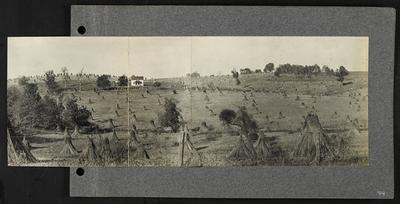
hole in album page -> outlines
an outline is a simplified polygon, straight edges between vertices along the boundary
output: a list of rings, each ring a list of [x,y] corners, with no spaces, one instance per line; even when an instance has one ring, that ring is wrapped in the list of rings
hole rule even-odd
[[[77,30],[78,33],[82,35],[84,35],[86,33],[86,29],[85,26],[79,26]]]
[[[76,174],[79,176],[83,176],[84,174],[84,169],[82,168],[77,168],[76,170]]]

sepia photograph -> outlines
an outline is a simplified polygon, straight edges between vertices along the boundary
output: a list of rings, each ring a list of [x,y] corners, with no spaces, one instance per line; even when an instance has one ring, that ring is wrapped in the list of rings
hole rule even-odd
[[[368,37],[343,37],[247,36],[239,37],[227,36],[212,37],[8,37],[7,110],[7,149],[9,166],[90,167],[211,167],[236,166],[368,166]]]

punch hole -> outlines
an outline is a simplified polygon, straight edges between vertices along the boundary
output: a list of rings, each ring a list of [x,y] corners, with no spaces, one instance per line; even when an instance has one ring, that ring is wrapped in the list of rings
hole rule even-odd
[[[83,176],[84,174],[84,169],[82,168],[77,168],[76,170],[76,174],[79,176]]]
[[[86,33],[86,29],[85,26],[79,26],[77,30],[78,33],[82,35],[84,35]]]

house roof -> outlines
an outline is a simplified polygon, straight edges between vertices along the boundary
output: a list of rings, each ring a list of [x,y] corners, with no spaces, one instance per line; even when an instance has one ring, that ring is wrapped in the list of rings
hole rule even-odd
[[[142,76],[133,76],[132,75],[131,80],[144,80],[144,77]]]

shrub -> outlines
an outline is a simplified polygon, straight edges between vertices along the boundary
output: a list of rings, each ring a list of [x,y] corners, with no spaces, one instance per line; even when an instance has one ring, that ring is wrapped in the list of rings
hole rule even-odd
[[[236,79],[238,79],[239,75],[239,73],[237,71],[233,70],[230,72],[232,73],[232,77]]]
[[[160,87],[161,85],[161,83],[157,81],[153,83],[153,86],[156,87]]]
[[[221,121],[222,121],[224,125],[232,125],[236,126],[240,128],[242,134],[243,134],[247,137],[251,137],[256,134],[258,130],[258,126],[255,119],[247,112],[246,108],[247,107],[241,106],[237,112],[233,112],[235,111],[229,109],[225,109],[220,113],[219,117]]]
[[[171,98],[169,99],[165,99],[164,108],[164,112],[158,115],[159,123],[164,127],[171,127],[173,131],[174,132],[178,132],[179,129],[181,125],[181,121],[180,120],[181,116],[178,110],[177,109],[177,101]]]
[[[235,111],[234,111],[230,109],[225,109],[221,111],[219,115],[219,118],[225,125],[230,124],[231,124],[236,117],[236,115]]]
[[[252,117],[247,111],[245,107],[243,106],[242,108],[241,106],[237,112],[237,116],[235,120],[234,119],[233,124],[240,126],[242,132],[247,135],[256,132],[258,127],[256,122]]]

